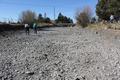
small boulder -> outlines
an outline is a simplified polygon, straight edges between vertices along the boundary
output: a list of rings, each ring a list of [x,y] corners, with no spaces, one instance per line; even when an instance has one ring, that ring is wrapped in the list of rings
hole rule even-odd
[[[76,80],[81,80],[78,78],[76,78]]]
[[[26,74],[30,76],[36,74],[33,72],[27,71]]]
[[[98,34],[98,32],[95,33]]]

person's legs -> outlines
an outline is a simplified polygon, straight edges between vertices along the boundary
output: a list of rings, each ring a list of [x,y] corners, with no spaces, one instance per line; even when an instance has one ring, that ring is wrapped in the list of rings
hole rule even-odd
[[[36,27],[35,32],[37,35],[37,29]]]
[[[27,27],[26,30],[26,35],[29,35],[29,27]]]
[[[37,34],[37,28],[34,28],[34,33]]]
[[[33,30],[35,34],[35,28],[33,26]]]
[[[25,28],[25,32],[27,36],[27,28]]]
[[[112,19],[110,19],[110,23],[112,23]]]
[[[28,36],[29,34],[29,27],[28,29]]]

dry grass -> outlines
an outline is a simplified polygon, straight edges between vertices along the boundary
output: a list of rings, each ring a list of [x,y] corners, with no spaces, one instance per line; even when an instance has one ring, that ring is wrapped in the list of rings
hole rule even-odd
[[[88,28],[95,29],[95,30],[108,29],[120,30],[120,23],[106,23],[100,22],[102,23],[90,24],[89,24]]]

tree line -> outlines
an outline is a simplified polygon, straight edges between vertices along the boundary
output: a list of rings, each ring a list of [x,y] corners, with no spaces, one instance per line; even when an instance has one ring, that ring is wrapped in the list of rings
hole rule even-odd
[[[31,24],[35,22],[38,23],[54,23],[52,22],[57,23],[73,23],[73,20],[70,18],[66,16],[65,16],[61,13],[60,12],[56,20],[54,21],[49,18],[50,17],[44,16],[43,18],[43,15],[41,13],[38,15],[34,12],[30,10],[25,10],[27,11],[24,11],[20,14],[19,19],[19,23],[26,23]]]
[[[110,20],[110,16],[113,15],[114,15],[115,20],[118,20],[116,21],[120,20],[120,0],[98,0],[98,2],[96,6],[96,15],[98,16],[98,20]],[[26,23],[30,24],[34,22],[39,23],[73,23],[73,20],[69,17],[66,16],[61,13],[59,13],[57,19],[53,20],[52,20],[48,17],[47,16],[43,16],[42,14],[37,15],[36,13],[30,10],[25,10],[27,11],[23,11],[19,17],[19,23]],[[85,27],[90,23],[92,22],[90,21],[95,21],[96,19],[96,18],[92,16],[92,13],[90,7],[86,7],[82,10],[77,10],[75,16],[76,22],[77,24],[83,26],[81,27]]]

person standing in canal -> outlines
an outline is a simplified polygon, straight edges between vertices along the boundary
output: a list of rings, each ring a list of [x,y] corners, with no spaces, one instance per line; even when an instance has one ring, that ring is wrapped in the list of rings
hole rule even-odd
[[[37,34],[37,24],[35,23],[34,22],[33,27],[34,33]]]
[[[114,15],[110,15],[110,22],[113,23],[114,19]]]
[[[25,24],[25,29],[26,35],[29,35],[29,25],[27,24]]]

